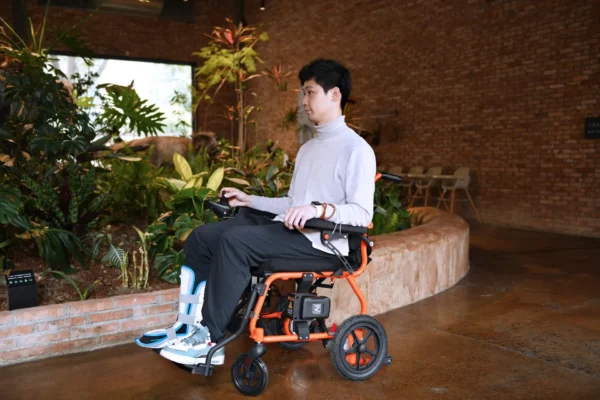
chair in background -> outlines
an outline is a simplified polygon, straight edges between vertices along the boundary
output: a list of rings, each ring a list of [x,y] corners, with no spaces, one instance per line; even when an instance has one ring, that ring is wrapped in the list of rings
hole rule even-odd
[[[431,195],[431,189],[440,187],[440,183],[438,179],[434,178],[435,175],[441,175],[442,173],[443,167],[432,167],[423,175],[414,175],[416,191],[412,197],[410,202],[409,207],[412,207],[417,199],[424,199],[424,206],[428,206],[429,199]]]
[[[419,166],[415,166],[408,169],[408,173],[404,173],[396,174],[403,178],[403,182],[399,185],[407,190],[407,203],[411,203],[413,194],[413,189],[415,182],[414,176],[418,175],[422,175],[425,167]]]
[[[481,219],[468,189],[470,182],[470,168],[462,167],[456,170],[453,175],[440,176],[436,177],[442,181],[441,187],[442,192],[437,204],[437,209],[443,203],[450,212],[454,212],[456,197],[456,192],[459,190],[464,190],[472,208],[477,219],[481,224]],[[447,192],[450,192],[450,200],[445,197]]]

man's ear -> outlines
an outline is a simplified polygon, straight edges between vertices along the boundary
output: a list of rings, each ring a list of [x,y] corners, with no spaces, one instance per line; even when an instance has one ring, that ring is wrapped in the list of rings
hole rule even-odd
[[[332,99],[335,101],[341,100],[341,92],[338,87],[335,87],[331,89],[332,91]]]

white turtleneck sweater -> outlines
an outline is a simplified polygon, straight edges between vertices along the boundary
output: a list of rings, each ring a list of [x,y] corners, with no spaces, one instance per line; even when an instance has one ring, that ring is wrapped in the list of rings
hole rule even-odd
[[[335,223],[366,227],[370,224],[373,214],[373,206],[375,186],[376,162],[374,152],[366,141],[346,125],[344,115],[324,125],[316,126],[317,136],[304,144],[300,149],[296,158],[295,168],[287,197],[273,198],[251,195],[252,208],[276,214],[275,220],[282,221],[288,209],[299,206],[310,205],[312,201],[334,204],[338,211],[328,220]],[[332,252],[321,243],[319,231],[304,229],[300,231],[312,242],[314,248],[330,253]],[[344,256],[348,254],[348,241],[341,239],[332,242]],[[328,208],[327,217],[332,211]]]

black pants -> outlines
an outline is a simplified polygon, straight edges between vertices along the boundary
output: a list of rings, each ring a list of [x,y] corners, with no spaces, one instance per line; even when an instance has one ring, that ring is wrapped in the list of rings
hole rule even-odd
[[[184,245],[185,263],[196,273],[196,283],[207,280],[202,311],[203,320],[202,324],[209,329],[213,341],[219,341],[225,334],[226,328],[233,315],[236,306],[251,278],[250,268],[261,264],[267,259],[275,257],[291,258],[302,257],[325,257],[329,255],[312,247],[312,243],[300,232],[286,228],[282,222],[272,221],[270,216],[246,210],[232,219],[200,226],[191,233]]]

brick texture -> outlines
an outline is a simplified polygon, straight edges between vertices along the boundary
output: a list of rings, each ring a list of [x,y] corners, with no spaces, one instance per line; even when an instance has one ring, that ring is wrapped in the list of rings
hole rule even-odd
[[[339,59],[353,72],[353,116],[362,129],[379,133],[379,144],[373,143],[380,167],[443,166],[448,174],[461,165],[472,168],[474,198],[484,222],[551,231],[600,236],[600,140],[583,139],[584,118],[600,115],[600,4],[593,0],[494,0],[461,0],[453,2],[438,0],[397,1],[393,0],[332,0],[316,2],[281,0],[267,3],[267,11],[259,11],[257,5],[246,1],[246,18],[250,24],[263,24],[271,39],[257,48],[267,68],[278,62],[294,72],[287,82],[295,89],[298,69],[317,56]],[[97,55],[194,62],[201,62],[190,54],[208,43],[205,36],[215,24],[223,25],[225,15],[233,15],[234,1],[198,0],[194,24],[103,13],[95,15],[82,31]],[[251,80],[262,110],[254,114],[257,125],[248,136],[256,143],[272,138],[293,155],[298,149],[295,130],[281,128],[285,112],[296,107],[296,91],[278,92],[268,79]],[[50,24],[66,27],[87,14],[75,10],[53,6],[50,13]],[[206,128],[230,139],[230,124],[213,115],[219,107],[212,107]],[[30,15],[37,22],[44,11],[35,0],[28,0]],[[12,18],[10,2],[0,2],[0,15]],[[231,95],[224,92],[220,101],[227,102]],[[466,205],[460,210],[470,214]]]
[[[346,64],[353,73],[354,116],[360,117],[363,129],[380,132],[379,145],[373,144],[380,167],[443,166],[448,174],[461,165],[472,169],[475,200],[484,222],[542,230],[600,236],[600,140],[584,140],[584,119],[589,116],[600,117],[600,4],[592,0],[548,0],[543,2],[507,0],[485,1],[462,0],[453,2],[438,0],[397,1],[391,0],[337,0],[308,3],[288,0],[267,3],[267,11],[259,12],[249,7],[248,22],[263,24],[271,39],[259,51],[267,66],[279,62],[294,71],[288,82],[295,88],[297,72],[302,65],[318,57],[335,58]],[[273,138],[292,153],[297,151],[295,130],[282,130],[280,126],[286,110],[296,106],[296,92],[281,93],[267,80],[254,80],[253,84],[264,109],[256,116],[258,141]]]
[[[118,296],[110,299],[92,300],[55,305],[37,307],[28,309],[0,312],[0,350],[0,366],[74,352],[85,351],[123,343],[130,343],[134,338],[144,331],[165,326],[172,323],[176,318],[177,297],[178,289],[170,289],[151,293]]]

